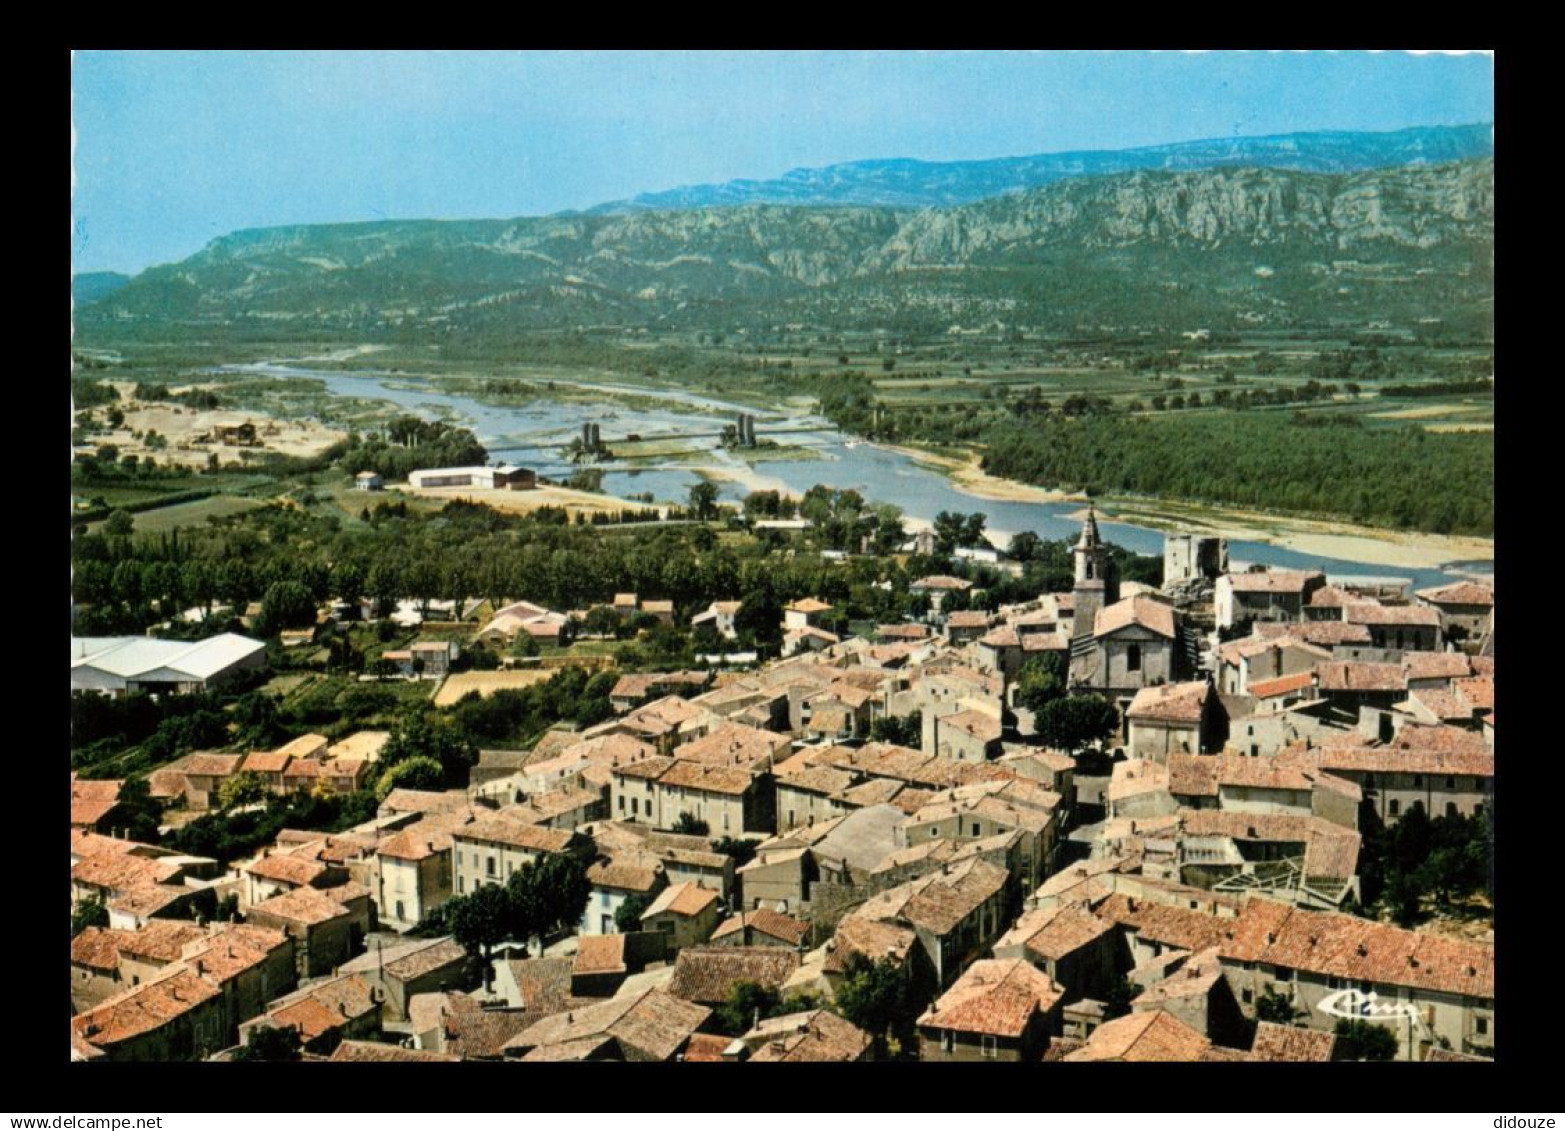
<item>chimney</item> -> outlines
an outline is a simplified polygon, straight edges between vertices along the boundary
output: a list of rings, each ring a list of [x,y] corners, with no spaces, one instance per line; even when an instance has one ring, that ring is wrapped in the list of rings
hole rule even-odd
[[[1273,931],[1268,931],[1266,936],[1268,945],[1272,945],[1276,943],[1277,939],[1277,934]]]

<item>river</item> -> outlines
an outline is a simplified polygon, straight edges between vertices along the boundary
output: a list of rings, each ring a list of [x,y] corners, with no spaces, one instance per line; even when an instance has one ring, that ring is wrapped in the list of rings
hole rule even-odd
[[[517,407],[490,406],[468,396],[439,391],[439,382],[385,371],[332,372],[276,363],[224,366],[221,371],[280,377],[304,377],[322,381],[332,395],[382,399],[424,419],[458,417],[495,456],[561,480],[575,470],[559,454],[586,422],[598,422],[605,443],[632,433],[649,440],[661,434],[716,433],[740,412],[753,412],[761,435],[787,428],[780,442],[811,450],[814,457],[760,461],[752,472],[738,455],[720,450],[633,467],[614,463],[600,464],[605,492],[623,497],[650,492],[658,501],[683,502],[704,468],[718,480],[720,497],[740,501],[750,488],[741,479],[801,494],[816,484],[857,491],[868,501],[894,503],[913,519],[931,520],[941,511],[985,513],[988,530],[1002,546],[1009,536],[1028,529],[1045,539],[1074,538],[1080,529],[1080,503],[999,501],[967,493],[938,471],[920,465],[904,453],[848,438],[821,416],[801,411],[765,411],[677,389],[571,382],[571,389],[638,395],[681,405],[681,411],[542,399]],[[1230,561],[1319,570],[1331,575],[1393,576],[1410,579],[1416,589],[1461,579],[1457,572],[1489,573],[1490,562],[1449,562],[1439,569],[1398,567],[1313,555],[1256,541],[1229,540]],[[1163,532],[1131,524],[1100,520],[1102,536],[1136,553],[1162,554]],[[712,440],[692,440],[692,446],[707,446]]]

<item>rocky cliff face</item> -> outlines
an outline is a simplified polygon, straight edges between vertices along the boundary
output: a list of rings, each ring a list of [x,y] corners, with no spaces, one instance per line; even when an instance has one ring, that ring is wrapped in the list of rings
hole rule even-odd
[[[974,161],[934,162],[901,159],[859,161],[811,169],[796,169],[774,180],[743,180],[642,194],[630,200],[603,205],[592,211],[603,213],[722,207],[756,203],[877,205],[911,209],[952,206],[1031,189],[1065,179],[1149,170],[1198,170],[1229,167],[1261,167],[1310,172],[1339,173],[1407,165],[1436,164],[1493,156],[1492,126],[1479,124],[1453,127],[1424,127],[1381,133],[1342,131],[1196,141],[1115,151],[1082,151]]]
[[[313,319],[317,321],[438,318],[449,325],[476,316],[491,324],[509,313],[531,325],[572,322],[588,301],[609,317],[639,322],[667,318],[686,304],[800,304],[803,312],[846,322],[903,308],[937,310],[941,318],[1038,308],[1061,314],[1093,287],[1131,303],[1136,286],[1206,287],[1218,312],[1253,308],[1251,272],[1266,260],[1300,265],[1271,282],[1263,306],[1288,305],[1291,287],[1339,290],[1326,276],[1334,259],[1384,259],[1411,281],[1403,296],[1416,303],[1419,267],[1470,263],[1486,277],[1493,223],[1493,162],[1485,160],[1335,175],[1265,169],[1153,172],[1079,178],[959,207],[919,210],[753,205],[731,208],[455,222],[416,221],[286,228],[232,233],[180,264],[150,270],[82,313],[83,319]]]
[[[1333,176],[1292,173],[1266,169],[1224,170],[1201,173],[1135,173],[1120,177],[1081,179],[957,209],[928,211],[912,216],[865,265],[866,272],[969,261],[1018,260],[1035,251],[1069,244],[1092,249],[1156,243],[1173,247],[1216,247],[1225,243],[1255,246],[1290,243],[1340,251],[1378,242],[1420,248],[1489,235],[1493,219],[1493,172],[1491,159],[1449,166]]]

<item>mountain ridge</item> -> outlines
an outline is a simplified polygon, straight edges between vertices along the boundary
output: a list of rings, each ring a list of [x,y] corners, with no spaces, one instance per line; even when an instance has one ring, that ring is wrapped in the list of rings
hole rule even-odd
[[[1023,192],[945,208],[750,203],[721,208],[458,221],[391,221],[242,230],[220,237],[183,262],[151,269],[82,314],[85,320],[239,321],[260,319],[347,326],[561,326],[602,321],[673,325],[747,312],[832,322],[909,316],[944,325],[973,318],[1030,319],[1125,318],[1144,304],[1151,318],[1294,319],[1313,312],[1357,318],[1389,296],[1408,310],[1477,309],[1492,292],[1493,158],[1331,175],[1240,166],[1192,172],[1152,170],[1058,181]],[[1361,260],[1380,265],[1368,274],[1346,265]]]
[[[779,177],[683,186],[641,194],[587,209],[588,214],[616,214],[633,211],[711,207],[744,203],[851,204],[909,207],[948,206],[1029,189],[1069,177],[1107,175],[1146,169],[1189,171],[1215,167],[1258,166],[1314,172],[1348,172],[1410,164],[1435,164],[1493,155],[1492,123],[1478,123],[1456,126],[1422,126],[1393,131],[1318,131],[1250,137],[1204,139],[1114,150],[1081,150],[959,161],[930,161],[914,158],[878,158],[791,169]]]

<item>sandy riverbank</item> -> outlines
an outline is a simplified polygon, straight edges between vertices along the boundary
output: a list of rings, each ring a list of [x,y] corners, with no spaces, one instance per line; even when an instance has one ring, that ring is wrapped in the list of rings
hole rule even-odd
[[[1159,530],[1215,533],[1233,540],[1261,542],[1308,555],[1356,561],[1396,568],[1437,568],[1454,561],[1494,561],[1494,539],[1384,530],[1380,528],[1167,501],[1109,496],[1098,500],[1099,512],[1104,518]],[[978,498],[1035,503],[1087,501],[1084,495],[1037,487],[989,475],[980,469],[978,452],[955,456],[900,445],[878,444],[946,475],[959,489]]]
[[[416,488],[399,484],[391,489],[414,497],[435,500],[463,500],[482,504],[507,513],[527,514],[545,506],[564,507],[573,519],[576,513],[615,513],[623,510],[638,511],[648,509],[650,504],[557,486],[540,486],[534,489],[518,490],[468,487]]]
[[[902,454],[919,464],[942,472],[962,491],[979,498],[997,501],[1032,503],[1053,503],[1086,499],[1086,495],[1041,487],[993,476],[981,469],[981,453],[969,452],[960,457],[927,451],[917,448],[877,442],[876,447]]]
[[[1305,554],[1356,561],[1395,568],[1434,569],[1455,561],[1494,561],[1494,539],[1393,531],[1371,527],[1250,512],[1115,498],[1111,496],[1099,501],[1100,513],[1110,521],[1122,521],[1155,529],[1215,533],[1231,539],[1262,542]]]

